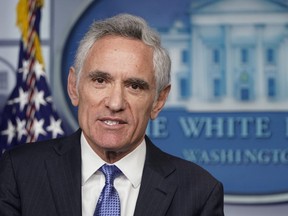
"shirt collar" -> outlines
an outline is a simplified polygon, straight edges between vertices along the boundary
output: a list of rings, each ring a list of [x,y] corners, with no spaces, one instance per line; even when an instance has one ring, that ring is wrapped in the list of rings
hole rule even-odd
[[[115,163],[115,164],[122,172],[135,188],[140,185],[143,171],[146,153],[146,143],[144,138],[139,146],[123,158]],[[81,132],[81,147],[82,169],[82,185],[106,162],[99,157],[93,150],[88,143],[82,132]]]
[[[144,166],[146,154],[146,146],[145,139],[143,139],[143,140],[139,146],[123,158],[115,163],[115,164],[122,172],[132,184],[134,188],[138,187],[140,185]]]
[[[82,132],[81,134],[81,151],[82,169],[82,185],[84,185],[87,180],[106,162],[104,161],[96,154],[88,143],[86,139],[83,134]]]

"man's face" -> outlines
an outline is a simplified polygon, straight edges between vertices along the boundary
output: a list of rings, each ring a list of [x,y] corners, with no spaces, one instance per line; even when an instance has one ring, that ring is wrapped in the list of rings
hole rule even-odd
[[[156,94],[156,86],[153,65],[153,52],[152,48],[137,40],[116,36],[106,36],[96,42],[89,51],[85,60],[79,80],[78,89],[76,85],[76,75],[73,67],[70,70],[68,81],[68,91],[72,102],[74,106],[78,106],[78,116],[79,124],[83,131],[85,137],[92,148],[99,156],[106,160],[107,152],[113,152],[117,155],[115,160],[118,160],[133,150],[140,144],[144,137],[147,124],[150,118],[155,119],[166,101],[170,86],[161,92],[159,98],[155,100]]]

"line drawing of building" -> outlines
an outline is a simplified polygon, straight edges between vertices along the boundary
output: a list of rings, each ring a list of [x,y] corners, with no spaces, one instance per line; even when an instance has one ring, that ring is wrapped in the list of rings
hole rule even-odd
[[[172,61],[172,72],[171,77],[172,89],[171,94],[167,103],[167,107],[184,107],[190,111],[275,111],[288,110],[288,3],[270,0],[207,0],[205,1],[195,1],[191,3],[189,25],[177,19],[168,31],[159,30],[164,45],[170,54]]]

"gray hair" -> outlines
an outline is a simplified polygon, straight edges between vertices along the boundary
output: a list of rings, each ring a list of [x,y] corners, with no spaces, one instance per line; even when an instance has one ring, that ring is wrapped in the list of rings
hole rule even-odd
[[[114,35],[124,37],[132,38],[140,40],[147,45],[153,47],[153,62],[155,74],[157,93],[158,93],[170,83],[171,61],[167,51],[161,46],[160,38],[156,31],[152,30],[147,24],[144,19],[139,17],[127,14],[122,14],[103,20],[93,22],[88,31],[80,42],[76,55],[74,65],[78,80],[86,57],[88,52],[95,42],[105,36],[110,35]]]

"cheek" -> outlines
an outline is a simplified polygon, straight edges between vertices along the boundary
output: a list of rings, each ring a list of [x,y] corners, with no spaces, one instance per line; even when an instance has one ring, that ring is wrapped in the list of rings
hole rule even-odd
[[[81,127],[82,127],[86,124],[88,123],[89,116],[89,112],[87,106],[86,108],[85,104],[81,103],[81,99],[78,107],[78,120]]]
[[[95,112],[96,108],[95,108],[97,103],[96,103],[95,99],[95,95],[94,97],[90,94],[80,94],[79,100],[79,104],[78,109],[79,118],[85,119],[85,121],[87,121],[89,120],[89,116]]]
[[[96,120],[97,118],[97,113],[99,109],[96,108],[96,105],[86,103],[88,102],[86,100],[84,104],[82,101],[78,107],[78,122],[80,127],[84,130],[86,130],[86,132],[93,128]]]
[[[81,112],[83,116],[84,115],[89,116],[89,114],[94,114],[92,113],[98,112],[96,111],[100,109],[96,107],[99,107],[99,102],[98,102],[94,99],[92,97],[92,99],[88,97],[85,97],[79,100],[78,112]]]
[[[79,90],[79,105],[83,105],[82,106],[87,108],[93,106],[93,104],[97,103],[101,97],[101,92],[97,92],[89,82],[88,81],[86,85],[82,85],[80,89]]]
[[[149,120],[151,112],[152,112],[152,102],[149,100],[139,99],[141,100],[134,100],[133,107],[134,107],[132,112],[133,112],[135,117],[138,117],[138,121],[145,122]]]

